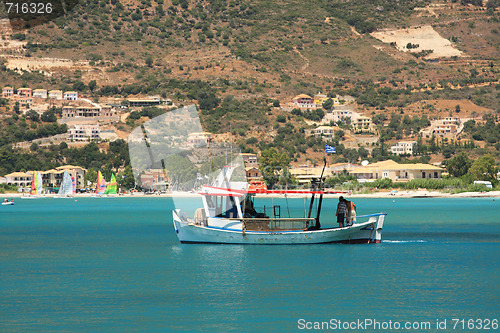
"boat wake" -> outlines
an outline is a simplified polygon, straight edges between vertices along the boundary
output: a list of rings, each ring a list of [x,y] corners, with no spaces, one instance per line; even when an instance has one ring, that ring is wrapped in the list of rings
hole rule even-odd
[[[423,243],[428,242],[425,240],[382,240],[382,243]]]

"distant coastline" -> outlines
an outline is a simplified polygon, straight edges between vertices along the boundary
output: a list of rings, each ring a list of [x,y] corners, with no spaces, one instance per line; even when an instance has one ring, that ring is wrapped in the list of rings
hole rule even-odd
[[[389,192],[389,191],[369,193],[337,194],[325,194],[324,198],[336,198],[342,195],[351,198],[436,198],[486,198],[491,197],[493,198],[500,197],[500,191],[478,192],[465,192],[453,194],[444,192],[421,190],[417,190],[413,191],[405,191]],[[199,194],[186,192],[177,192],[175,193],[156,194],[148,195],[144,194],[136,195],[127,194],[123,195],[113,195],[108,198],[144,198],[167,197],[197,197]],[[1,193],[0,198],[2,201],[7,198],[20,198],[28,195],[21,193]],[[257,194],[256,197],[265,197],[284,198],[285,194]],[[310,195],[306,194],[287,194],[286,197],[291,198],[300,198],[307,197]],[[88,198],[93,195],[89,193],[82,194],[76,194],[73,198]],[[41,197],[42,198],[51,198],[56,197],[56,194],[48,194]]]

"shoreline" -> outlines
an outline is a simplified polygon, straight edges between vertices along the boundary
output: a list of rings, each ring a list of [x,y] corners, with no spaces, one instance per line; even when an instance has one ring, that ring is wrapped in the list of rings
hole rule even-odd
[[[382,192],[350,194],[325,194],[323,198],[337,198],[342,195],[347,198],[433,198],[500,198],[500,191],[478,192],[465,192],[453,194],[435,191],[419,190],[413,191]],[[133,195],[129,194],[121,195],[114,195],[107,198],[144,198],[167,197],[198,197],[197,193],[178,192],[176,193],[172,193],[145,195],[147,194]],[[256,194],[256,197],[261,198],[265,197],[274,198],[300,198],[309,197],[310,194],[299,194]],[[25,193],[2,193],[0,196],[1,202],[5,199],[28,197],[29,195]],[[82,194],[77,194],[70,198],[89,198],[93,195],[89,193],[84,193]],[[40,197],[41,198],[53,198],[57,196],[56,194],[47,194]]]

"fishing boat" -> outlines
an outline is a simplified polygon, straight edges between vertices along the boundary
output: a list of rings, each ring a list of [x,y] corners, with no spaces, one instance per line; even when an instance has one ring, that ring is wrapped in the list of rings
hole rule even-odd
[[[63,176],[63,178],[58,192],[56,196],[54,197],[59,198],[67,198],[72,197],[74,196],[73,183],[74,181],[71,176],[67,171],[64,171]]]
[[[200,204],[192,204],[195,199],[171,194],[175,208],[172,212],[172,220],[174,228],[180,242],[185,243],[260,244],[310,244],[339,242],[350,243],[381,243],[382,230],[386,213],[380,213],[358,216],[356,222],[342,227],[323,227],[330,225],[335,225],[334,221],[321,221],[321,214],[324,194],[342,194],[336,191],[325,191],[323,184],[323,174],[312,181],[310,190],[269,190],[261,184],[249,184],[246,174],[244,162],[238,147],[230,143],[215,141],[210,134],[203,131],[196,107],[188,106],[164,114],[154,118],[134,130],[129,137],[129,153],[136,184],[146,190],[154,190],[154,179],[164,174],[165,181],[170,181],[169,189],[195,196]],[[255,205],[257,194],[261,196],[281,194],[289,195],[294,194],[311,196],[303,216],[282,216],[280,205],[273,205],[270,210],[258,210]]]
[[[204,186],[200,192],[203,206],[196,209],[192,218],[186,213],[177,208],[173,212],[173,221],[175,230],[180,242],[185,243],[214,243],[237,244],[293,244],[342,243],[381,243],[382,230],[386,213],[380,213],[357,216],[358,222],[340,228],[321,228],[320,216],[323,199],[323,195],[334,191],[325,192],[321,188],[321,181],[310,191],[268,191],[261,190],[255,191],[249,190],[247,184],[238,182],[223,181],[231,172],[232,167],[226,167],[223,174],[213,186]],[[254,207],[255,194],[278,194],[310,194],[311,198],[307,216],[281,218],[281,206],[273,205],[270,213],[257,211]],[[316,194],[319,195],[316,211],[312,212]]]

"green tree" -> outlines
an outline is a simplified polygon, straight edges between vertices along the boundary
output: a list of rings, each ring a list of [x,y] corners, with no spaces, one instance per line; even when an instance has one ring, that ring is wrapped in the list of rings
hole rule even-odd
[[[136,120],[141,118],[141,116],[140,112],[136,111],[132,111],[127,118],[128,119]]]
[[[38,151],[39,147],[40,146],[36,143],[32,143],[30,147],[30,149],[33,153],[34,152]]]
[[[13,110],[16,114],[20,114],[21,113],[20,110],[20,105],[18,101],[16,101],[14,105]]]
[[[473,177],[473,180],[480,180],[496,182],[496,173],[498,172],[498,168],[495,164],[495,160],[493,155],[488,154],[481,157],[472,164],[469,170],[469,174]]]
[[[215,108],[219,105],[220,101],[220,100],[212,89],[205,89],[200,91],[199,91],[196,96],[197,99],[199,103],[200,109],[207,111],[211,110]]]
[[[293,185],[297,183],[289,171],[288,167],[284,167],[279,176],[278,183],[283,186],[287,186],[286,187],[292,184],[294,184]]]
[[[73,90],[78,91],[84,91],[86,88],[86,86],[82,81],[78,80],[73,83]]]
[[[290,159],[286,152],[280,153],[273,147],[261,151],[260,170],[262,172],[264,180],[269,188],[271,188],[275,185],[278,180],[278,175],[280,171],[284,169],[289,167]]]
[[[357,150],[355,149],[345,149],[343,152],[343,156],[351,163],[356,163],[359,157],[359,154]]]
[[[358,150],[359,157],[363,159],[367,158],[367,157],[369,153],[369,151],[364,147],[360,147]]]
[[[26,114],[27,117],[31,120],[35,122],[38,122],[40,120],[40,116],[37,112],[33,110],[29,110]]]
[[[96,90],[97,85],[96,80],[91,80],[88,84],[88,86],[91,92],[94,92],[95,88]]]
[[[84,178],[84,187],[87,187],[87,185],[90,181],[91,184],[90,187],[95,186],[95,183],[97,179],[97,172],[95,169],[91,168],[86,171]]]
[[[334,102],[333,101],[331,98],[329,98],[325,101],[324,101],[322,105],[325,110],[328,110],[332,108]]]
[[[455,177],[460,177],[468,173],[469,169],[472,165],[472,161],[467,157],[465,153],[464,154],[463,152],[458,155],[450,159],[445,161],[445,164],[449,174]]]
[[[119,173],[117,176],[117,182],[120,184],[121,188],[125,189],[127,190],[135,187],[135,182],[133,173],[130,165],[128,165],[125,169],[123,173]]]
[[[45,122],[56,122],[57,120],[56,114],[54,109],[51,109],[44,112],[41,117],[41,120]]]

